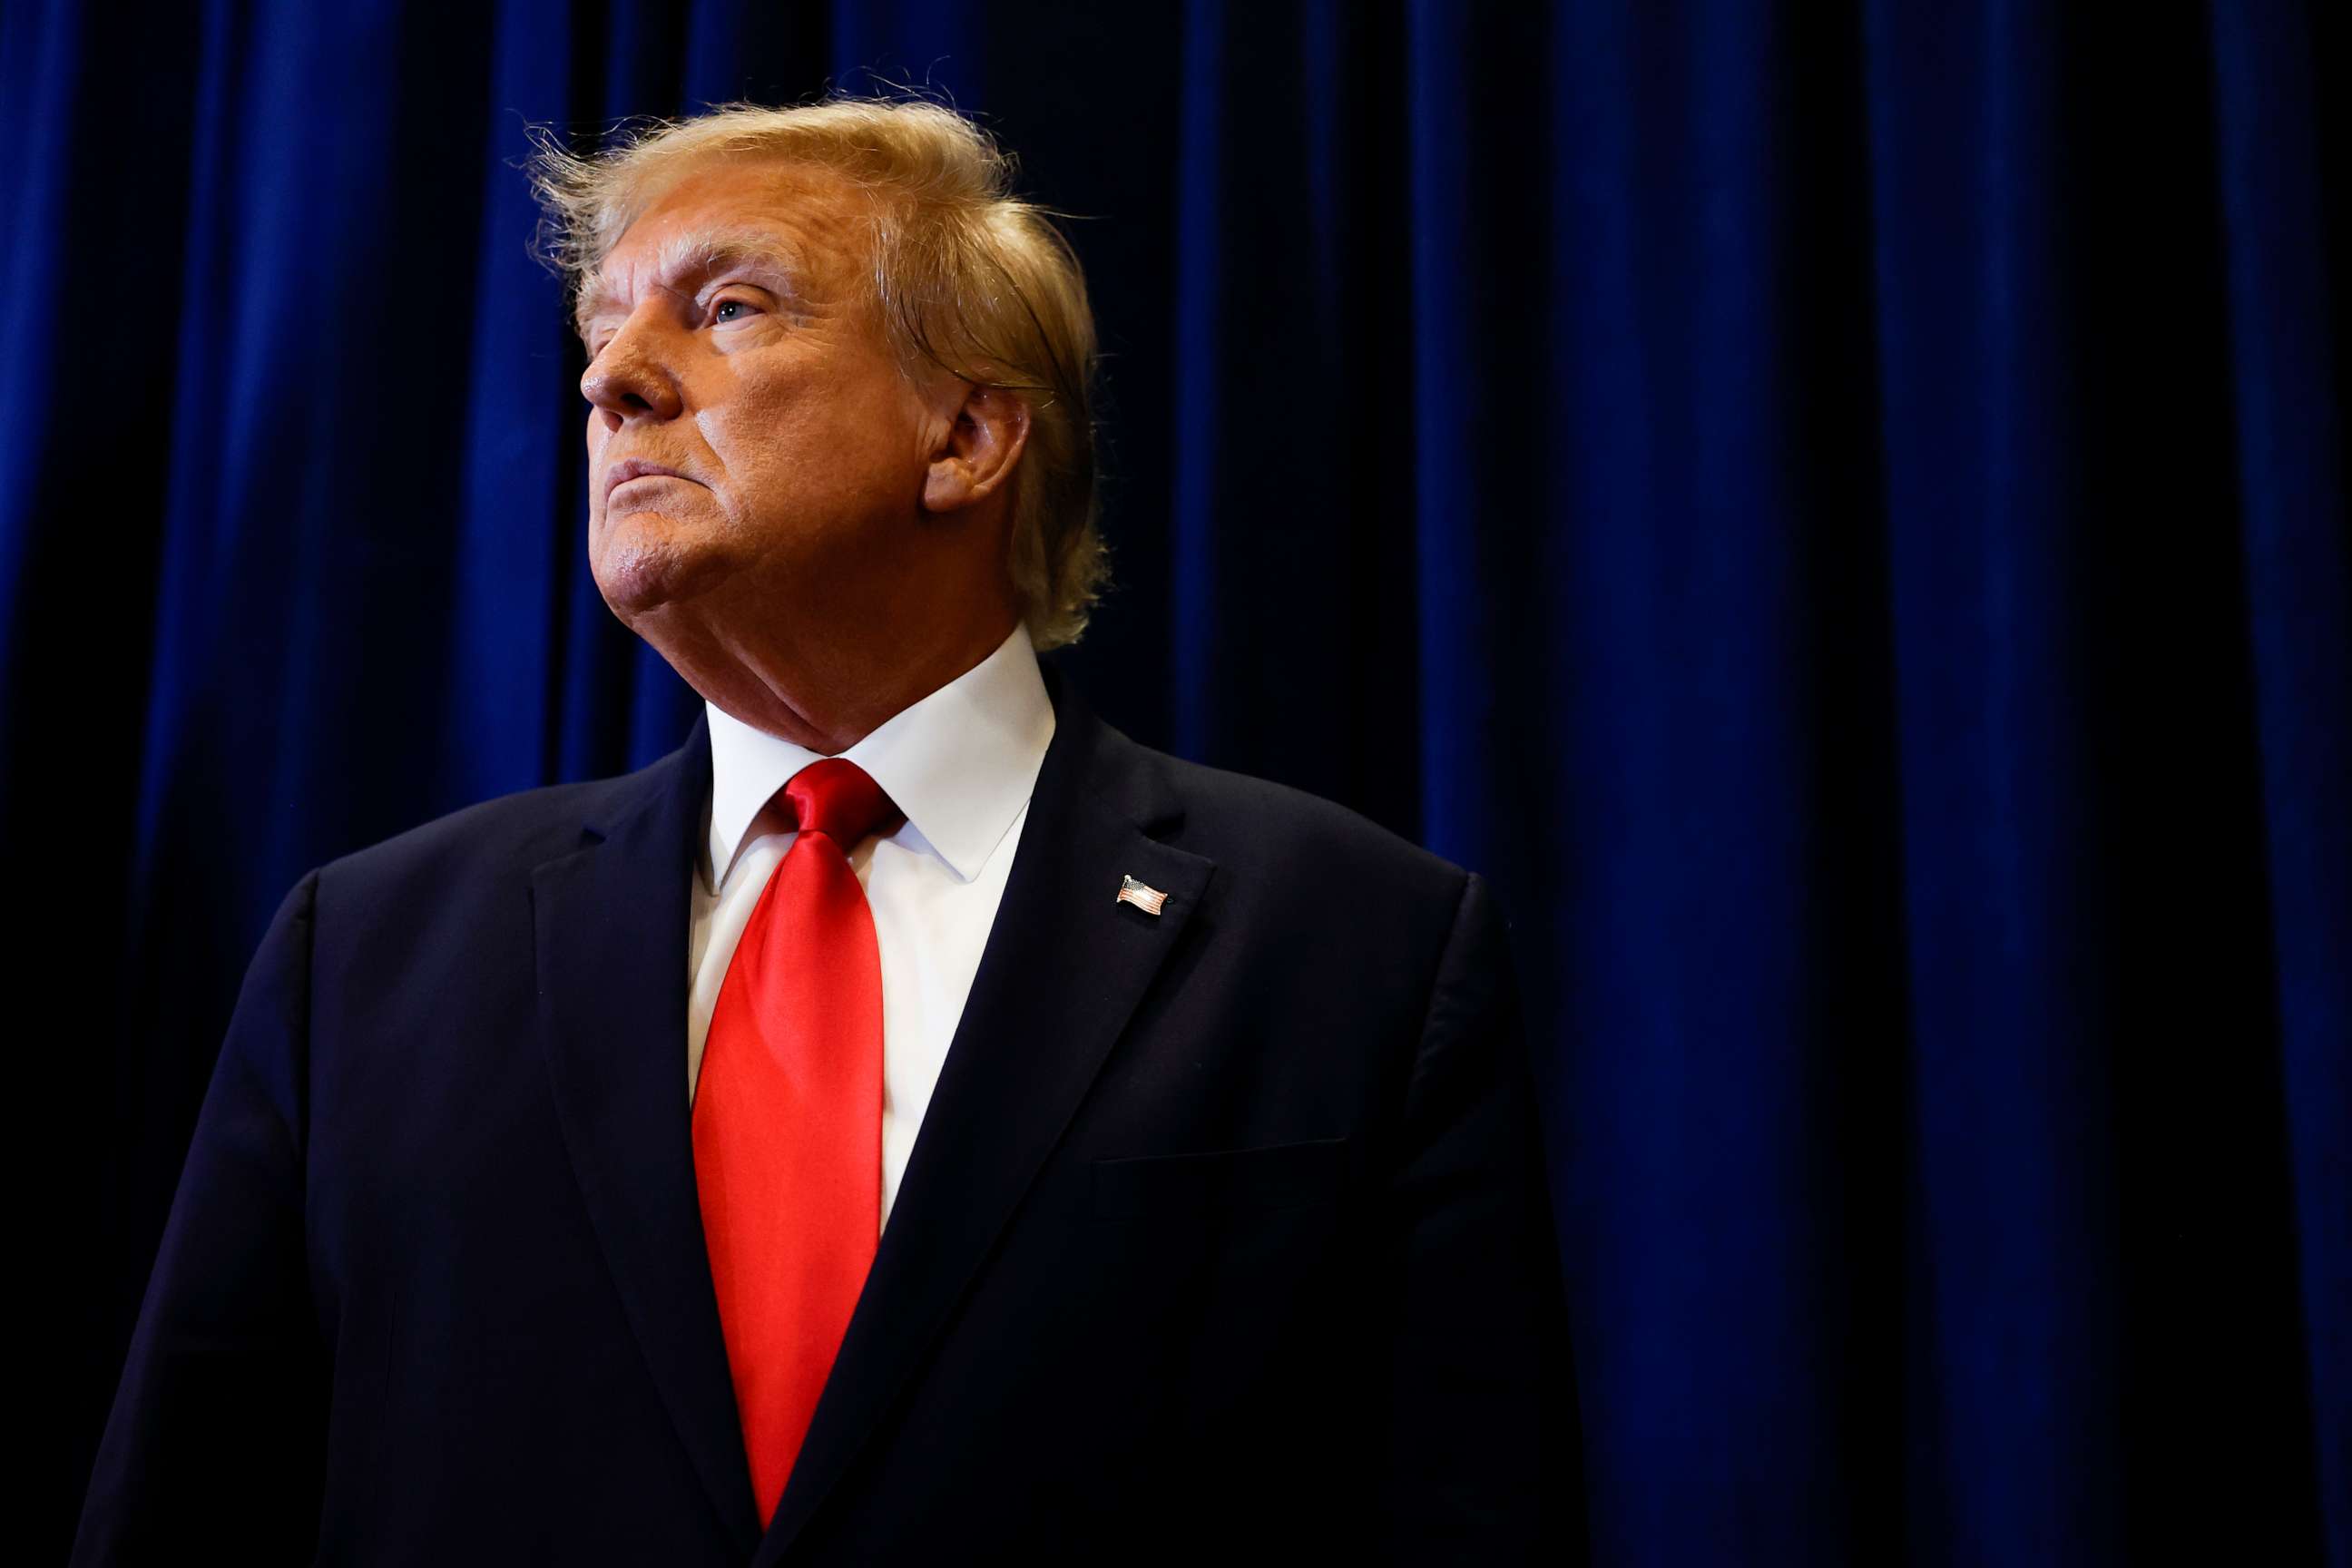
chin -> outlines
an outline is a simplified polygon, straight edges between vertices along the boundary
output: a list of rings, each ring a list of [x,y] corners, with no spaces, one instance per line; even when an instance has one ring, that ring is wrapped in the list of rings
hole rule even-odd
[[[604,601],[625,624],[703,595],[731,574],[732,567],[719,551],[660,520],[635,514],[608,529],[592,557],[592,573]]]

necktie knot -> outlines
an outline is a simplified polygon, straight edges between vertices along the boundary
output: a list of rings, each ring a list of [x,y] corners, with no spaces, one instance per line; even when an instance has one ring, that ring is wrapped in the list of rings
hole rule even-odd
[[[898,815],[897,808],[877,783],[861,767],[841,757],[821,759],[800,771],[786,784],[783,792],[798,832],[824,834],[846,852]]]

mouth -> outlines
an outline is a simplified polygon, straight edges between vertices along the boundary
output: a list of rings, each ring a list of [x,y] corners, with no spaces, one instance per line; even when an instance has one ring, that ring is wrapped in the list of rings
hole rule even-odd
[[[630,458],[615,464],[607,469],[604,476],[604,495],[608,505],[614,491],[626,483],[641,479],[672,479],[689,481],[688,477],[672,468],[641,459]]]

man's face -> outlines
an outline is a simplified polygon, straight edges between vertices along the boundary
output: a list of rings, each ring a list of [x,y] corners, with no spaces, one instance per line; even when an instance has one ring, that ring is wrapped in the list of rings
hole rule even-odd
[[[868,214],[855,192],[825,172],[772,163],[730,161],[691,171],[635,221],[583,289],[581,327],[592,360],[581,384],[589,411],[590,563],[603,595],[625,623],[724,590],[730,602],[772,603],[783,614],[794,597],[886,577],[918,511],[928,459],[947,423],[898,370],[862,276],[869,262]]]

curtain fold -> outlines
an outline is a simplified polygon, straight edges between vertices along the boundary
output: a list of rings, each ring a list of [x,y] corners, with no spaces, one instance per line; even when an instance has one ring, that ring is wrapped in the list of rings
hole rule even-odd
[[[286,887],[320,862],[494,794],[635,767],[676,745],[699,700],[605,611],[584,565],[582,367],[520,169],[533,125],[590,147],[623,117],[913,81],[998,130],[1086,259],[1105,342],[1106,520],[1118,584],[1065,668],[1139,740],[1331,796],[1490,877],[1510,918],[1549,1135],[1582,1397],[1593,1552],[1602,1564],[2352,1563],[2352,535],[2345,490],[2347,172],[2332,150],[2347,25],[2321,4],[2168,0],[2109,19],[2008,0],[1962,5],[1202,0],[1117,15],[1071,0],[725,2],[212,0],[176,10],[39,0],[0,12],[0,836],[36,934],[20,970],[82,1022],[25,1050],[42,1157],[69,1174],[26,1238],[60,1270],[36,1331],[67,1366],[42,1526],[61,1550],[241,967]]]
[[[2340,248],[2345,190],[2323,177],[2317,99],[2330,65],[2342,67],[2343,22],[2335,18],[2332,48],[2317,35],[2324,10],[2216,5],[2211,14],[2220,205],[2226,266],[2237,497],[2244,529],[2244,616],[2250,633],[2275,998],[2308,1380],[2315,1399],[2314,1455],[2331,1563],[2352,1562],[2352,543],[2344,466],[2347,387],[2341,356],[2347,304],[2331,286],[2346,275]]]

